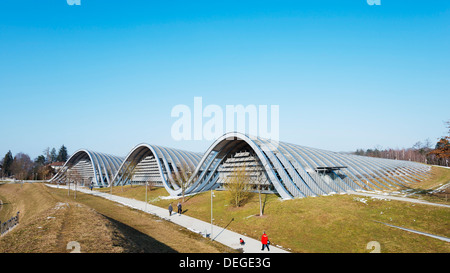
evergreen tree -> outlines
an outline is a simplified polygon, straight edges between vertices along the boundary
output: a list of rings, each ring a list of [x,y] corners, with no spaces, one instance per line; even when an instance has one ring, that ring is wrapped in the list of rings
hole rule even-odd
[[[11,151],[8,151],[8,152],[5,156],[3,160],[2,171],[3,176],[10,176],[11,174],[11,166],[13,162],[14,159],[12,155]]]
[[[44,155],[40,155],[35,159],[34,163],[35,161],[35,165],[40,166],[44,166],[46,162],[46,160]]]
[[[57,160],[58,155],[57,155],[55,147],[54,149],[53,147],[50,153],[50,159],[51,163],[56,162]]]
[[[59,162],[63,162],[67,161],[68,157],[67,149],[63,144],[60,149],[57,157],[57,161]]]

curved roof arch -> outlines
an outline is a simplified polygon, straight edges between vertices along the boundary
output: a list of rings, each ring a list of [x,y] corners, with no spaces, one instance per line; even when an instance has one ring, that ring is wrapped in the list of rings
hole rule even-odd
[[[58,181],[67,179],[71,169],[76,169],[84,179],[89,180],[89,183],[93,182],[95,186],[101,187],[109,184],[109,183],[117,171],[124,158],[116,156],[93,151],[85,149],[79,149],[73,153],[65,163],[61,169],[50,181]]]
[[[123,161],[114,177],[113,181],[114,185],[121,185],[129,183],[138,168],[140,163],[147,159],[151,168],[158,173],[157,181],[162,183],[166,190],[172,195],[176,195],[181,192],[180,181],[187,181],[196,166],[197,166],[202,154],[182,150],[144,143],[142,143],[135,146],[128,154]],[[146,181],[152,177],[143,179]]]
[[[426,172],[430,170],[429,166],[414,162],[375,158],[327,151],[283,142],[277,142],[236,132],[231,132],[219,137],[208,149],[203,156],[195,170],[189,182],[188,194],[212,189],[218,186],[218,167],[227,157],[232,149],[242,141],[257,157],[275,191],[284,199],[296,197],[315,196],[326,194],[363,190],[384,190],[396,188],[423,179]]]

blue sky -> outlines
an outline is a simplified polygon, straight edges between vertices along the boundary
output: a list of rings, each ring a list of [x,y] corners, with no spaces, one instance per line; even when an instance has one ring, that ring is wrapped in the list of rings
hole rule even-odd
[[[70,153],[82,148],[124,156],[137,144],[143,142],[201,152],[208,148],[212,141],[174,141],[171,136],[171,126],[177,120],[170,115],[174,105],[183,104],[193,107],[194,96],[202,97],[204,105],[217,104],[225,109],[225,105],[280,105],[280,140],[297,144],[336,151],[351,151],[358,148],[389,147],[409,147],[428,138],[434,142],[447,132],[443,122],[450,119],[450,1],[382,1],[380,6],[369,6],[365,0],[341,1],[121,1],[81,0],[81,6],[68,6],[65,0],[3,0],[0,4],[0,105],[2,116],[0,131],[0,157],[10,150],[14,153],[24,152],[35,158],[47,147],[67,146]]]

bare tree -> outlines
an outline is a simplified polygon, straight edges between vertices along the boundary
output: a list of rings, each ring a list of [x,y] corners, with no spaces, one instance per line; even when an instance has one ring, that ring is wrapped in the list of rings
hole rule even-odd
[[[188,186],[189,181],[192,173],[189,168],[185,163],[181,163],[177,165],[178,173],[174,171],[173,170],[171,174],[175,184],[181,188],[182,200],[184,203],[185,201],[185,192]]]
[[[263,183],[265,180],[265,174],[263,170],[260,170],[256,172],[256,175],[253,180],[258,189],[259,201],[259,208],[260,208],[259,212],[259,216],[263,216],[263,211],[261,194]]]
[[[74,196],[75,200],[76,198],[76,194],[78,183],[80,183],[83,178],[81,174],[77,169],[73,168],[71,168],[71,169],[67,171],[66,177],[68,181],[68,195],[70,195],[70,183],[73,183],[75,187]]]
[[[27,154],[22,153],[18,153],[14,158],[14,159],[11,165],[11,170],[17,179],[22,180],[26,179],[31,175],[31,171],[33,167],[33,162]]]
[[[247,171],[247,167],[245,164],[242,166],[238,166],[234,167],[230,174],[226,178],[224,183],[224,187],[228,192],[232,202],[234,206],[239,207],[248,199],[251,189],[251,183],[250,185],[251,178],[249,172]]]
[[[50,165],[47,165],[43,166],[40,170],[42,177],[43,180],[46,180],[52,176],[55,172],[51,166]]]
[[[50,153],[50,149],[48,146],[43,152],[45,157],[46,163],[51,163],[52,161],[51,155]]]

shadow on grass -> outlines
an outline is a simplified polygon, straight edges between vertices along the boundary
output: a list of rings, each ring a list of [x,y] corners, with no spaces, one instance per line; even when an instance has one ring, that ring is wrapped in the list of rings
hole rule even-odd
[[[265,194],[265,195],[262,208],[262,214],[264,214],[265,207],[267,202],[267,194]]]
[[[228,224],[213,238],[213,242],[224,230],[226,230],[229,225],[234,221],[234,218],[232,218]]]
[[[109,220],[113,227],[121,233],[116,235],[113,241],[114,245],[120,246],[124,248],[124,252],[131,253],[178,253],[177,251],[163,243],[125,224],[107,216],[102,214],[105,218]]]

